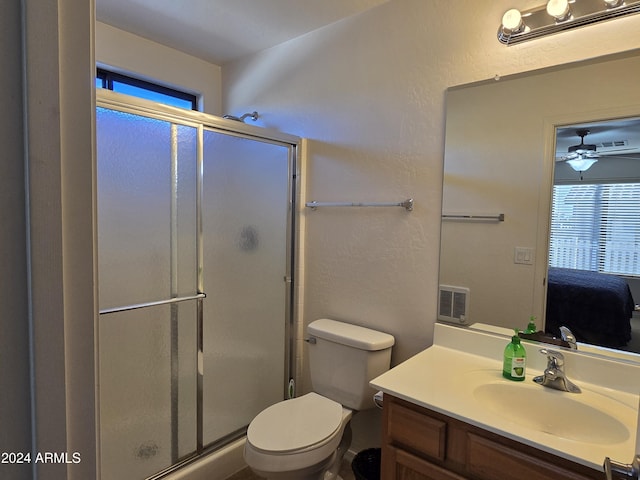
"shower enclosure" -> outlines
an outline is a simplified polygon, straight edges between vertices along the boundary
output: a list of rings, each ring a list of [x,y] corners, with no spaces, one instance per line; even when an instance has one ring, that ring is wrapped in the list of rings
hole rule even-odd
[[[194,112],[183,111],[105,91],[98,91],[97,114],[97,184],[99,295],[99,385],[102,480],[141,479],[159,476],[243,435],[249,422],[262,409],[285,398],[293,374],[292,339],[294,231],[298,138]]]

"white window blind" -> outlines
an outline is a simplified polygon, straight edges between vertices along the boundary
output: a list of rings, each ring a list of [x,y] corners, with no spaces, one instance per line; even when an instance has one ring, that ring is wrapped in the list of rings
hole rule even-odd
[[[550,266],[588,270],[630,276],[640,276],[640,183],[619,183],[610,184],[555,185],[553,193],[549,262]]]

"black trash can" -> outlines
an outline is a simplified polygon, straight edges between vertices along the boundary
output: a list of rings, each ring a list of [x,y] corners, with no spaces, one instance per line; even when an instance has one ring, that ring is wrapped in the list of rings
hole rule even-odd
[[[369,448],[371,449],[366,449],[358,453],[354,458],[351,465],[356,480],[380,480],[381,460],[381,448]]]

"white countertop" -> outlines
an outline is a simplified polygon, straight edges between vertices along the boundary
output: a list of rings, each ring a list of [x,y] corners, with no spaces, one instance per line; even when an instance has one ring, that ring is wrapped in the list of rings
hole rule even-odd
[[[599,360],[591,358],[584,360],[565,351],[567,377],[584,391],[580,394],[562,392],[537,385],[532,380],[534,376],[542,373],[546,361],[528,346],[528,363],[526,381],[514,382],[502,378],[502,353],[506,344],[503,337],[495,336],[438,324],[436,328],[435,344],[370,382],[373,387],[386,393],[547,452],[601,471],[605,456],[627,464],[635,456],[640,382],[640,366],[623,365],[619,368],[614,362],[603,360],[605,364],[593,364]],[[483,383],[519,384],[524,388],[544,389],[550,395],[567,396],[585,403],[593,402],[594,407],[598,408],[598,397],[607,396],[609,413],[630,429],[629,437],[613,443],[574,440],[526,426],[528,422],[516,421],[500,414],[498,410],[488,408],[474,397],[474,388]],[[544,417],[544,411],[522,411],[523,419],[527,416]],[[589,383],[588,371],[593,372],[595,383]],[[603,386],[608,371],[611,383]],[[626,379],[614,378],[624,373]],[[611,403],[619,408],[610,408]],[[597,439],[597,430],[592,438]]]

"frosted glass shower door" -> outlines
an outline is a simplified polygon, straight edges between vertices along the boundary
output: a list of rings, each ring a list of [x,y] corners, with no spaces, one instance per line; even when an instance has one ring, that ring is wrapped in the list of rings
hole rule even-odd
[[[207,445],[240,431],[264,408],[283,399],[287,373],[286,345],[289,292],[288,253],[290,233],[290,165],[290,148],[283,145],[204,130],[203,192],[203,232],[204,288],[208,296],[204,301],[203,324],[204,379],[203,388],[203,442]]]
[[[293,232],[297,139],[289,135],[265,132],[246,133],[245,125],[232,132],[225,121],[199,113],[180,111],[98,92],[97,125],[97,194],[99,309],[99,346],[100,456],[102,480],[140,480],[172,471],[242,435],[252,419],[263,409],[283,399],[292,373],[291,355]]]
[[[101,314],[99,318],[101,470],[102,480],[143,479],[173,464],[179,459],[194,453],[197,447],[197,313],[199,300],[195,299],[174,303],[172,299],[197,295],[197,128],[104,108],[97,108],[97,127],[99,300]]]

